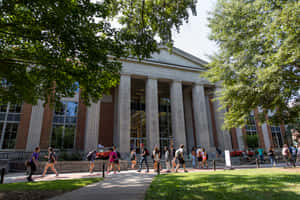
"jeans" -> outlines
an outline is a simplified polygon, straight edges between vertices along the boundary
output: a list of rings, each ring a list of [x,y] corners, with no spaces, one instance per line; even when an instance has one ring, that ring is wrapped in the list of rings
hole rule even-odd
[[[148,172],[149,170],[147,159],[146,157],[141,157],[139,169],[140,172],[142,169],[142,165],[144,161],[147,169]]]
[[[271,166],[275,166],[276,165],[275,158],[272,156],[269,157]]]
[[[193,168],[196,168],[196,157],[194,156],[192,156],[192,164]]]
[[[36,166],[34,162],[33,161],[29,163],[30,169],[30,173],[28,177],[29,180],[33,179],[32,178],[33,173],[36,171]]]

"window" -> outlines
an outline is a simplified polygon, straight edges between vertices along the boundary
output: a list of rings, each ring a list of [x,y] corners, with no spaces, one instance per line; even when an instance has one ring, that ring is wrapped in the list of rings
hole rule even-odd
[[[259,145],[258,140],[259,142],[256,128],[256,124],[255,119],[253,115],[250,115],[248,118],[248,124],[245,126],[246,130],[246,136],[247,144],[249,148],[257,148]]]
[[[76,128],[78,103],[74,102],[68,102],[64,101],[60,103],[62,104],[61,105],[57,105],[55,108],[53,119],[52,128],[51,141],[51,145],[53,148],[62,149],[71,149],[74,147]]]
[[[273,143],[275,148],[281,148],[283,146],[283,142],[282,137],[281,130],[279,126],[271,126],[271,130]]]
[[[146,146],[147,146],[146,135],[146,123],[145,102],[145,80],[133,79],[131,81],[132,88],[131,86],[131,121],[130,142],[130,147],[136,149],[137,153],[139,153],[140,144],[142,143]]]
[[[172,134],[171,119],[171,115],[170,96],[170,90],[169,83],[159,83],[158,86],[158,93],[159,119],[159,123],[160,143],[160,149],[163,150],[165,145],[166,146],[170,146],[172,139]]]
[[[10,104],[0,106],[0,149],[14,149],[15,147],[16,138],[19,124],[20,121],[21,105],[16,105],[12,104],[8,103]]]

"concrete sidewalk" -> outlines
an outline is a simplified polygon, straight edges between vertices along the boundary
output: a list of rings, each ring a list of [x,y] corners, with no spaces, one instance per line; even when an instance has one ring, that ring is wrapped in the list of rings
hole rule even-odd
[[[108,176],[105,180],[95,184],[67,193],[63,194],[63,195],[52,198],[49,200],[96,200],[100,199],[115,200],[143,200],[145,196],[146,191],[152,181],[154,174],[152,173],[139,173],[132,171],[128,172],[119,174],[112,174]]]

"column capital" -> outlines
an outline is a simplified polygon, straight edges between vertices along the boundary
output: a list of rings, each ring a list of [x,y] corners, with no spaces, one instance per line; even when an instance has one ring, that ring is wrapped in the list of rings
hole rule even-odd
[[[172,79],[172,82],[175,83],[182,83],[182,80],[180,80]]]
[[[158,78],[156,77],[151,76],[147,76],[147,80],[158,80]]]
[[[127,76],[131,77],[131,74],[125,73],[121,73],[120,76]]]

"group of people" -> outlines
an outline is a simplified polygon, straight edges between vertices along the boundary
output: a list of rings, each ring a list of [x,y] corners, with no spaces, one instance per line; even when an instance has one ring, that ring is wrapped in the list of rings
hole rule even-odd
[[[194,147],[193,146],[191,154],[192,160],[192,164],[193,168],[197,168],[197,164],[195,163],[198,163],[198,168],[201,169],[199,168],[204,168],[204,167],[208,168],[208,164],[207,159],[208,161],[208,155],[205,149],[206,148],[201,148],[199,145],[198,148]]]
[[[33,181],[32,176],[37,169],[39,157],[40,149],[39,147],[36,147],[33,153],[28,161],[27,160],[25,164],[30,170],[29,175],[27,178],[28,181],[31,182]],[[55,168],[55,165],[57,161],[57,158],[55,152],[54,152],[52,147],[49,147],[48,150],[48,155],[44,156],[47,160],[47,162],[44,168],[44,170],[42,176],[43,177],[44,177],[48,170],[49,167],[56,175],[57,176],[59,175]]]
[[[151,154],[152,159],[153,161],[153,165],[154,171],[157,171],[162,169],[161,160],[163,157],[167,170],[167,172],[177,172],[181,164],[185,172],[187,172],[184,157],[184,146],[182,143],[176,151],[174,148],[172,144],[169,149],[169,147],[165,146],[163,151],[160,150],[158,146],[155,146]],[[144,144],[140,144],[140,154],[139,167],[138,172],[141,172],[144,163],[146,167],[146,172],[149,172],[148,157],[149,155],[150,157],[150,152],[144,146]],[[132,149],[131,152],[130,158],[131,162],[131,169],[135,169],[135,167],[137,163],[137,158],[136,149]]]

